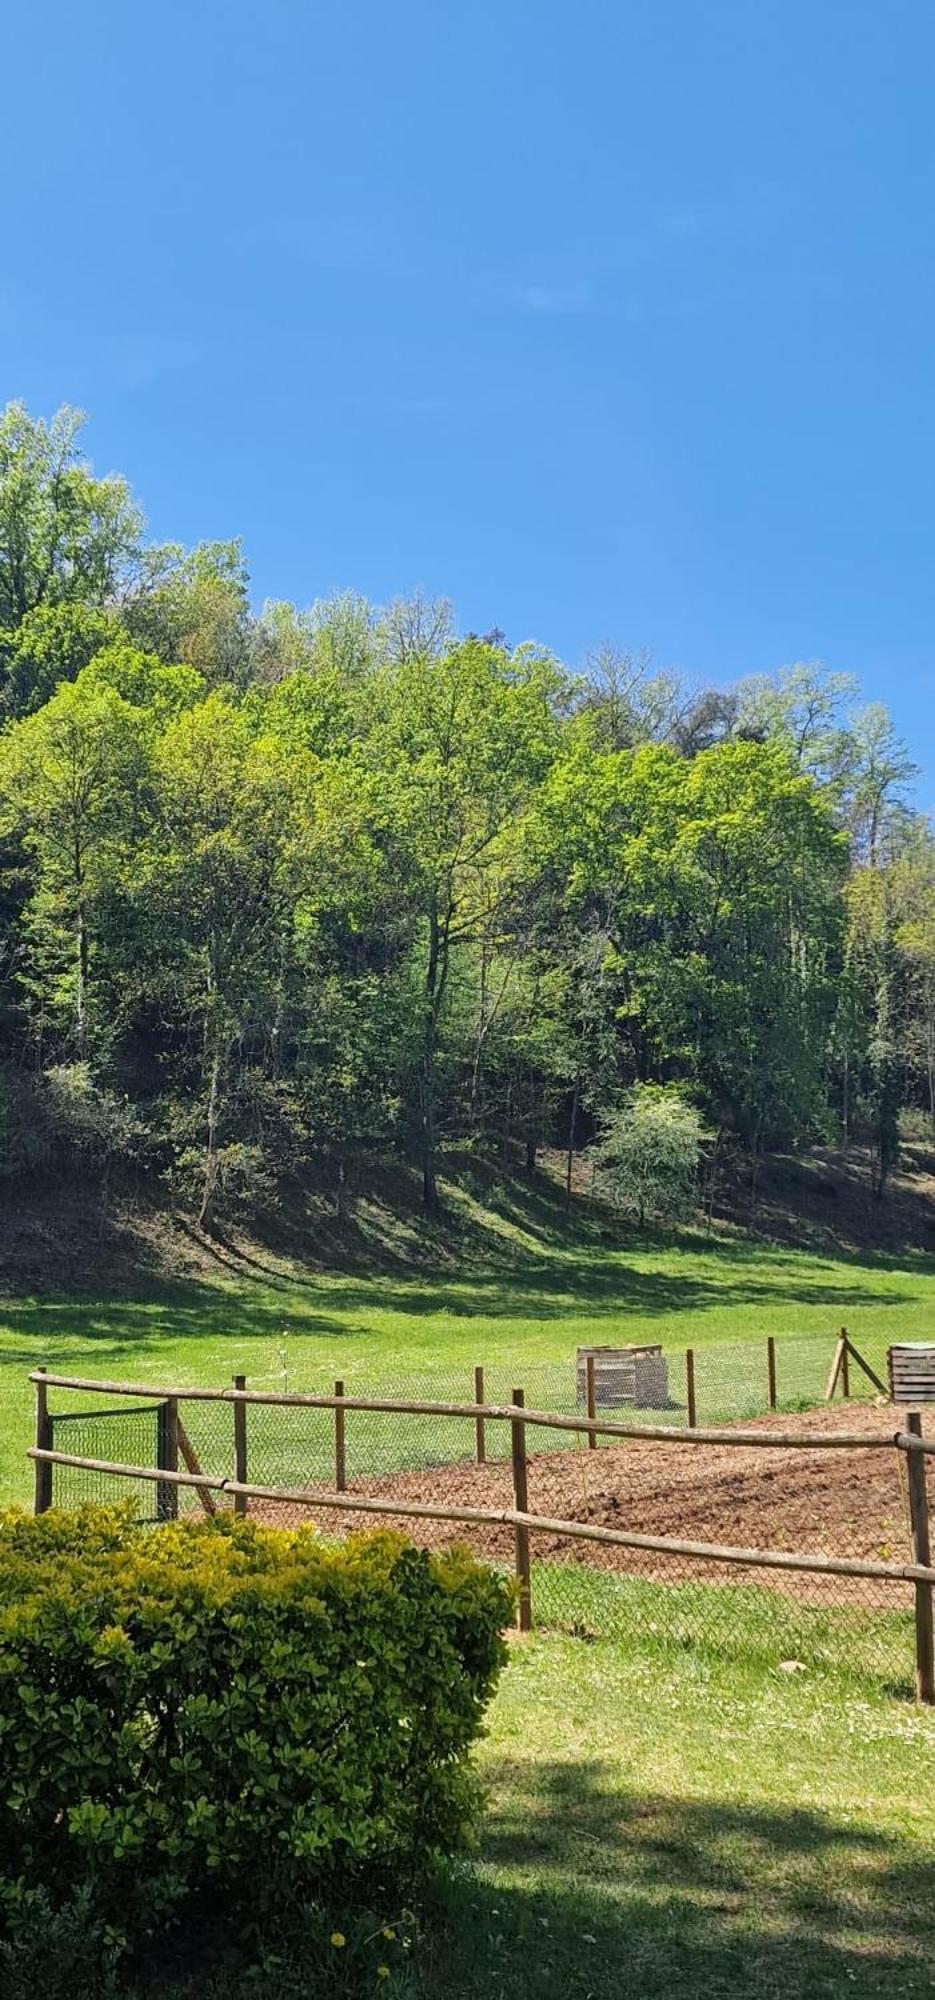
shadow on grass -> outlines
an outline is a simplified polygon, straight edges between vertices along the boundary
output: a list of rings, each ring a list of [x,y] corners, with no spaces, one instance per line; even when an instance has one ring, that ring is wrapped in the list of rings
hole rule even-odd
[[[212,1250],[219,1278],[141,1276],[130,1292],[111,1291],[101,1298],[88,1290],[0,1301],[0,1314],[13,1336],[2,1357],[17,1366],[53,1360],[64,1342],[93,1351],[96,1365],[156,1355],[165,1340],[238,1344],[250,1339],[275,1343],[285,1332],[309,1341],[339,1341],[362,1357],[385,1338],[384,1313],[400,1317],[397,1336],[438,1316],[448,1324],[530,1320],[560,1329],[564,1321],[605,1320],[627,1338],[628,1321],[670,1321],[672,1338],[679,1339],[678,1321],[732,1309],[750,1313],[782,1304],[839,1319],[859,1307],[897,1308],[918,1304],[912,1281],[929,1273],[930,1260],[920,1256],[814,1256],[737,1239],[710,1238],[699,1234],[633,1236],[615,1245],[581,1243],[580,1226],[558,1216],[555,1230],[575,1229],[567,1248],[539,1251],[517,1243],[506,1266],[412,1266],[409,1271],[293,1274],[253,1247],[219,1244]]]
[[[606,2000],[679,1994],[707,1996],[877,1995],[931,1993],[935,1947],[935,1870],[919,1850],[803,1809],[775,1810],[695,1800],[627,1796],[600,1763],[555,1763],[511,1772],[510,1792],[491,1812],[480,1867],[452,1886],[443,1900],[440,1931],[420,1991],[469,2000],[507,1991],[517,2000],[550,1993]]]

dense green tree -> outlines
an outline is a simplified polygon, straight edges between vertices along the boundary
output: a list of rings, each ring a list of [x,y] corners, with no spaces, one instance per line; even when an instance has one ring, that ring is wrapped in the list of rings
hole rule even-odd
[[[935,840],[908,802],[913,765],[885,710],[858,706],[852,679],[804,664],[727,688],[694,689],[644,656],[602,646],[573,677],[542,650],[456,632],[449,602],[417,594],[380,609],[353,592],[253,611],[239,542],[141,548],[141,518],[122,479],[96,479],[78,453],[80,418],[66,409],[45,425],[12,404],[0,421],[0,1057],[12,1077],[74,1140],[158,1164],[213,1230],[236,1194],[271,1202],[283,1177],[328,1162],[342,1198],[356,1157],[403,1147],[417,1156],[426,1206],[438,1204],[441,1146],[522,1147],[530,1171],[543,1144],[563,1150],[569,1191],[577,1154],[603,1132],[626,1205],[653,1150],[652,1118],[703,1119],[757,1163],[765,1147],[841,1132],[870,1146],[874,1192],[884,1194],[907,1110],[935,1121]]]
[[[250,611],[247,571],[239,541],[202,543],[190,552],[173,543],[146,551],[135,586],[122,605],[123,620],[132,639],[139,647],[168,661],[184,661],[197,669],[209,685],[244,687],[250,675],[253,624]]]
[[[918,1102],[924,1105],[935,1137],[935,840],[922,826],[917,826],[893,868],[896,909],[896,944],[903,960],[905,1007],[903,1039],[906,1067],[914,1082]]]
[[[244,1061],[264,1053],[276,1016],[287,886],[286,854],[294,805],[296,764],[272,738],[255,736],[238,707],[218,691],[169,722],[157,745],[155,813],[149,839],[141,853],[137,893],[143,907],[140,929],[147,953],[146,984],[176,1032],[175,1079],[195,1115],[178,1119],[182,1161],[197,1176],[199,1225],[212,1230],[225,1167],[224,1146],[237,1138],[224,1130],[236,1050]]]
[[[41,604],[26,614],[15,629],[0,635],[0,717],[15,718],[41,708],[62,681],[72,681],[100,650],[122,637],[120,624],[114,611],[80,603]]]
[[[576,925],[597,924],[613,952],[613,1002],[627,1069],[643,1080],[674,1075],[689,1078],[701,1088],[714,1114],[732,1124],[756,1154],[766,1139],[806,1132],[822,1097],[825,1037],[833,998],[833,954],[838,942],[845,852],[826,801],[810,778],[799,773],[779,746],[740,742],[717,746],[688,761],[665,747],[592,755],[580,744],[569,762],[557,767],[547,791],[536,841],[552,895],[558,887]]]
[[[556,752],[557,734],[553,703],[561,681],[553,660],[532,649],[511,656],[478,640],[469,640],[438,657],[414,653],[386,670],[375,692],[378,720],[369,746],[398,802],[399,819],[413,857],[413,893],[421,916],[420,965],[421,1051],[419,1065],[419,1122],[424,1201],[430,1209],[438,1203],[436,1160],[438,1132],[437,1066],[440,1030],[454,952],[490,936],[505,920],[515,881],[516,826]]]
[[[104,605],[113,599],[139,553],[142,521],[125,481],[118,477],[94,478],[79,454],[77,440],[83,421],[82,414],[63,405],[49,424],[30,417],[22,403],[11,403],[0,417],[0,631],[13,632],[38,606],[67,604]]]
[[[64,683],[42,709],[13,726],[0,741],[0,825],[18,832],[31,867],[32,890],[25,910],[28,950],[22,981],[32,1035],[43,1045],[49,1025],[55,1029],[57,1044],[84,1061],[108,1028],[94,1005],[94,957],[99,941],[97,917],[110,883],[130,866],[134,840],[139,839],[152,736],[150,717],[86,668],[75,683]]]

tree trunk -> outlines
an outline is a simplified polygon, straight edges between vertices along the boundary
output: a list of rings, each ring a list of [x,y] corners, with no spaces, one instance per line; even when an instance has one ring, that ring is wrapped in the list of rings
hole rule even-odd
[[[221,1056],[220,1036],[216,1034],[210,1072],[206,1119],[206,1143],[205,1168],[201,1204],[198,1217],[198,1227],[208,1235],[214,1234],[215,1210],[217,1191],[217,1134],[220,1098]]]
[[[429,954],[426,974],[422,1055],[420,1066],[420,1113],[421,1121],[423,1205],[428,1212],[435,1212],[439,1206],[436,1166],[436,1061],[438,1014],[443,984],[442,942],[436,907],[433,902],[429,918]]]
[[[756,1216],[758,1207],[760,1175],[762,1159],[762,1141],[764,1125],[764,1115],[761,1110],[757,1115],[753,1133],[752,1162],[750,1189],[749,1219],[752,1224]]]
[[[927,1025],[927,1076],[929,1103],[929,1113],[933,1134],[935,1136],[935,1014],[928,1016]]]
[[[566,1208],[571,1204],[574,1148],[580,1098],[580,1076],[576,1076],[574,1087],[569,1124],[566,1164],[565,1190]]]
[[[478,1002],[478,1019],[472,1071],[469,1112],[470,1130],[475,1137],[480,1137],[483,1129],[483,1111],[478,1115],[480,1095],[480,1078],[483,1049],[487,1031],[488,973],[487,941],[485,936],[481,944],[480,986]]]
[[[86,905],[84,895],[79,893],[76,931],[76,1039],[79,1062],[87,1060],[88,1044],[87,1000],[89,955]]]
[[[537,1140],[533,1137],[527,1137],[525,1143],[525,1168],[527,1173],[531,1175],[536,1171],[537,1149]]]
[[[87,1059],[88,1043],[87,1005],[89,960],[87,909],[83,861],[80,840],[76,835],[74,844],[73,877],[76,895],[76,922],[75,937],[76,959],[76,989],[75,1012],[76,1040],[78,1059],[83,1062]]]

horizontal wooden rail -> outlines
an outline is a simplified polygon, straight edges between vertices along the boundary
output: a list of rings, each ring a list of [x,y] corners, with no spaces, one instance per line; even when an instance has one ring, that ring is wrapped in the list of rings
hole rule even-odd
[[[489,1526],[524,1527],[530,1531],[695,1559],[815,1574],[849,1576],[898,1582],[935,1583],[935,1568],[916,1564],[890,1564],[869,1559],[839,1558],[741,1548],[672,1539],[540,1516],[511,1509],[488,1510],[466,1507],[445,1507],[402,1499],[383,1500],[349,1493],[320,1493],[302,1489],[272,1488],[209,1475],[174,1472],[88,1458],[33,1446],[27,1455],[34,1460],[121,1477],[214,1491],[282,1504],[298,1504],[308,1508]]]
[[[267,1392],[229,1388],[211,1389],[144,1385],[34,1372],[28,1378],[49,1388],[65,1388],[91,1393],[195,1402],[245,1403],[276,1407],[295,1407],[460,1418],[473,1421],[479,1418],[512,1423],[521,1414],[527,1425],[586,1434],[592,1433],[638,1441],[700,1445],[710,1444],[775,1449],[899,1449],[928,1452],[935,1451],[935,1439],[924,1440],[900,1431],[885,1434],[864,1432],[817,1434],[805,1432],[742,1431],[733,1428],[709,1429],[627,1423],[608,1419],[573,1416],[506,1405],[395,1399],[294,1392]]]

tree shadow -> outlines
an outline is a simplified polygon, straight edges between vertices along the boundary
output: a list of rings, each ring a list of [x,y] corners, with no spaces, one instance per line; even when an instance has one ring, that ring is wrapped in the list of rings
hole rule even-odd
[[[744,1272],[742,1266],[717,1264],[707,1272],[637,1267],[618,1258],[611,1264],[568,1257],[560,1264],[528,1263],[508,1273],[475,1271],[468,1278],[443,1271],[423,1272],[394,1283],[369,1277],[295,1281],[275,1273],[275,1282],[257,1265],[246,1271],[231,1259],[223,1287],[198,1279],[143,1283],[133,1295],[77,1299],[73,1293],[6,1301],[0,1311],[20,1342],[3,1348],[3,1359],[44,1360],[33,1343],[45,1343],[53,1357],[63,1338],[104,1354],[155,1352],[165,1339],[239,1343],[249,1339],[276,1341],[284,1336],[336,1340],[362,1350],[381,1335],[373,1309],[419,1324],[440,1316],[447,1322],[534,1321],[538,1326],[587,1319],[611,1321],[626,1339],[629,1320],[670,1322],[673,1341],[688,1337],[677,1324],[726,1307],[774,1307],[777,1302],[808,1306],[834,1320],[866,1304],[888,1312],[915,1302],[910,1286],[892,1286],[883,1298],[874,1286],[825,1278],[817,1283],[784,1268]],[[522,1344],[522,1327],[516,1326],[517,1349]]]
[[[512,1771],[509,1792],[490,1813],[480,1866],[451,1888],[443,1900],[444,1988],[450,1996],[557,1993],[603,2000],[680,1994],[713,1996],[931,1993],[934,1944],[935,1870],[918,1850],[815,1812],[625,1793],[603,1764],[556,1762]]]

